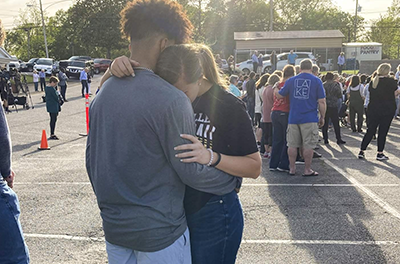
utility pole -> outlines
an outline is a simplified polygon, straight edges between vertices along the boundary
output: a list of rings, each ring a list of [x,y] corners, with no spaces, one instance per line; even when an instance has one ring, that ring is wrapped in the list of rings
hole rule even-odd
[[[354,32],[355,36],[354,37],[354,41],[357,42],[357,31],[358,15],[358,0],[356,0],[356,4],[355,17]]]
[[[273,29],[273,20],[274,22],[273,12],[274,8],[273,7],[273,0],[270,0],[270,4],[269,2],[270,6],[270,30],[272,33]]]
[[[46,34],[46,30],[44,20],[44,18],[42,4],[41,0],[39,0],[40,6],[41,15],[43,30],[45,45],[46,54],[46,58],[49,58],[48,50],[47,41]]]
[[[200,38],[201,35],[201,26],[202,10],[202,0],[198,0],[198,9],[199,7],[198,16],[198,34]]]

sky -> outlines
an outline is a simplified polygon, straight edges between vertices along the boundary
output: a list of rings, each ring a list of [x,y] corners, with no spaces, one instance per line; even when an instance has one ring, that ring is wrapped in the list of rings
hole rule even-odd
[[[11,29],[14,25],[15,20],[18,15],[20,9],[24,9],[29,0],[0,0],[0,17],[6,29]],[[380,15],[386,13],[388,8],[391,4],[393,0],[359,0],[359,4],[362,8],[360,15],[364,17],[367,20],[378,19]],[[48,15],[54,14],[57,10],[62,9],[67,9],[73,4],[74,0],[42,0],[43,9],[45,9]],[[356,5],[356,0],[331,0],[344,11],[354,14]],[[40,0],[36,0],[37,4]]]

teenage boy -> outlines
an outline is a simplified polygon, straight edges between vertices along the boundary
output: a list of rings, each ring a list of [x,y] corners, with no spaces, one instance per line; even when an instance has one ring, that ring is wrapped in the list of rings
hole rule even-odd
[[[129,77],[120,79],[112,77],[103,84],[100,91],[90,106],[90,132],[88,136],[86,155],[86,165],[88,174],[97,199],[103,221],[109,264],[135,263],[139,264],[156,263],[178,263],[191,264],[190,243],[183,203],[185,185],[220,196],[231,192],[235,189],[238,179],[215,169],[195,163],[183,163],[175,157],[174,147],[188,143],[180,137],[180,133],[195,135],[194,116],[192,105],[186,95],[153,73],[160,54],[167,46],[188,42],[193,27],[179,4],[171,0],[136,0],[127,4],[121,15],[122,32],[130,39],[130,56],[140,63],[140,67],[135,68],[135,78]],[[111,75],[108,69],[103,80]]]

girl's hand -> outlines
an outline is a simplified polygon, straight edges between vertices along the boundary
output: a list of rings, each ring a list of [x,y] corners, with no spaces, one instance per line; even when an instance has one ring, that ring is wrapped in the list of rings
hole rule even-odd
[[[135,76],[134,72],[133,67],[137,67],[141,65],[136,61],[132,60],[125,56],[122,56],[115,59],[110,66],[110,70],[111,74],[119,78],[120,78],[128,76]]]
[[[174,156],[181,159],[181,162],[187,163],[191,163],[196,162],[201,164],[206,165],[208,164],[211,158],[211,154],[210,153],[197,138],[191,135],[183,134],[182,133],[181,138],[186,139],[192,142],[192,144],[187,144],[178,146],[174,148],[174,150],[181,151],[188,151],[186,152],[180,153]]]

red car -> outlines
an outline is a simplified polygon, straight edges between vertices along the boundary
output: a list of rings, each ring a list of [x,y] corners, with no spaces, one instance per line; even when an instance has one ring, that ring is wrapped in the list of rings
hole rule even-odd
[[[105,72],[111,64],[112,60],[108,59],[97,58],[99,59],[94,59],[94,70],[95,74],[99,74],[101,72]]]

